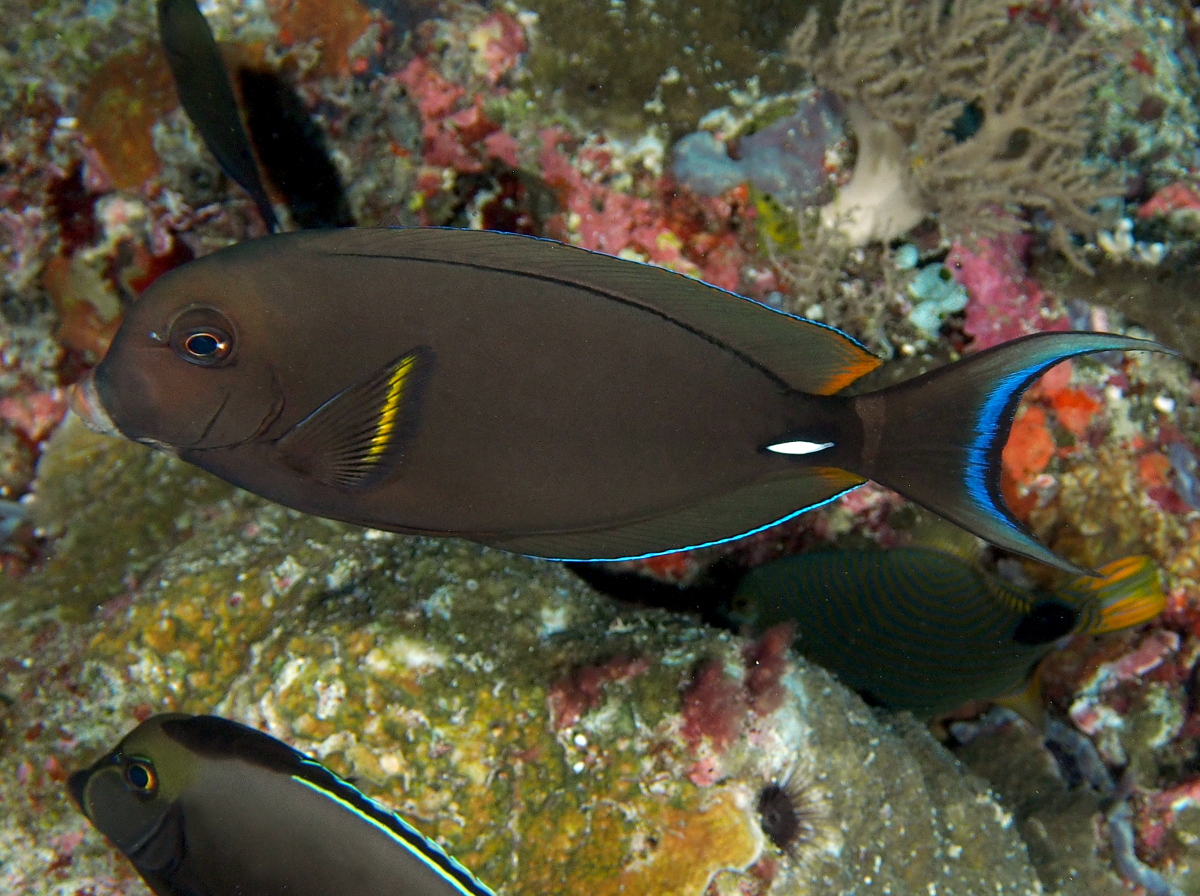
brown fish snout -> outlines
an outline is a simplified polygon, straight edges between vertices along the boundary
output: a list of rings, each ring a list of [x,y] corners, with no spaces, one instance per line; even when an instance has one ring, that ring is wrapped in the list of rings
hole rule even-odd
[[[107,435],[119,435],[119,431],[104,408],[95,383],[94,372],[89,371],[83,379],[71,386],[68,392],[68,403],[70,408],[90,430]]]

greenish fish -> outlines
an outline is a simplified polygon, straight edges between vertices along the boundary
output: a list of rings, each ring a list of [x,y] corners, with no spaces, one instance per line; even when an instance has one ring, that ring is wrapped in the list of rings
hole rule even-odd
[[[494,892],[402,818],[375,803],[321,765],[266,734],[220,717],[162,714],[141,724],[91,767],[71,775],[68,789],[84,814],[133,864],[152,891],[159,896],[492,896]]]
[[[733,617],[759,629],[791,621],[797,628],[796,650],[836,674],[843,683],[881,704],[925,716],[946,712],[970,700],[1014,697],[1032,683],[1035,666],[1065,635],[1107,633],[1157,617],[1166,603],[1157,571],[1148,557],[1131,556],[1102,567],[1098,577],[1080,577],[1053,592],[1027,590],[981,570],[958,556],[925,547],[882,551],[821,551],[783,558],[751,570],[741,582],[733,601]]]
[[[853,339],[832,327],[784,313],[670,271],[526,236],[461,229],[350,229],[277,235],[238,244],[182,266],[157,280],[131,308],[101,365],[74,393],[73,405],[96,428],[166,449],[236,485],[304,512],[382,529],[461,537],[514,552],[555,559],[620,560],[709,545],[763,530],[875,479],[999,546],[1081,573],[1035,540],[1002,502],[999,458],[1022,390],[1052,364],[1076,355],[1107,350],[1167,350],[1151,342],[1105,333],[1045,333],[1017,340],[882,391],[849,397],[841,391],[881,362]]]
[[[182,106],[224,172],[250,195],[269,230],[277,231],[278,223],[273,208],[260,179],[252,146],[241,116],[231,83],[213,34],[195,0],[157,0],[157,14],[160,37]]]

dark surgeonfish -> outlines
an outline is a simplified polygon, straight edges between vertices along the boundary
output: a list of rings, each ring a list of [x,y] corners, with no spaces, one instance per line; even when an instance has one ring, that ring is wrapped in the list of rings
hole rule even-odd
[[[1083,576],[1052,592],[1023,589],[952,554],[924,547],[877,551],[820,551],[787,557],[752,569],[741,582],[733,602],[733,617],[758,629],[793,621],[797,628],[796,650],[836,674],[843,683],[882,704],[926,717],[952,710],[970,700],[1016,697],[1032,683],[1035,666],[1065,635],[1107,633],[1155,618],[1166,605],[1157,570],[1147,556],[1131,556],[1099,569],[1100,578]],[[1014,708],[1025,710],[1028,704],[1018,699]]]
[[[210,28],[195,0],[157,0],[157,14],[160,36],[181,104],[223,171],[250,195],[269,230],[278,231],[278,223],[273,208],[260,179],[255,158],[222,57]]]
[[[1167,350],[1152,342],[1103,333],[1046,333],[1011,342],[882,391],[851,397],[838,393],[881,362],[847,335],[675,273],[531,237],[459,229],[363,229],[277,235],[242,243],[187,264],[158,279],[131,309],[102,364],[75,392],[74,406],[95,427],[163,448],[243,488],[308,513],[388,530],[460,537],[522,554],[573,560],[627,559],[713,544],[765,529],[874,479],[1000,546],[1081,574],[1038,542],[1003,504],[999,458],[1022,390],[1045,370],[1065,358],[1101,350]]]
[[[493,891],[403,819],[375,803],[321,765],[266,734],[220,717],[162,714],[141,724],[91,767],[71,775],[68,789],[85,815],[132,863],[153,892],[162,896],[494,896]]]

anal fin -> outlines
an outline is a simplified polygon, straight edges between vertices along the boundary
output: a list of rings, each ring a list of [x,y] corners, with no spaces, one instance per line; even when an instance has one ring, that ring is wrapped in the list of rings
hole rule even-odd
[[[610,561],[639,559],[677,551],[703,548],[748,536],[786,521],[806,511],[829,502],[866,481],[861,477],[837,468],[803,467],[790,472],[784,477],[754,483],[685,508],[649,518],[605,528],[513,536],[471,535],[473,539],[501,549],[547,559],[581,561]]]

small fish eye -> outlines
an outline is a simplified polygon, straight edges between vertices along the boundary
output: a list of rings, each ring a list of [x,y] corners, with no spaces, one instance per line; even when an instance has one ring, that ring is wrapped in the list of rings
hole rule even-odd
[[[145,760],[135,759],[129,761],[124,768],[124,777],[127,784],[137,792],[145,794],[152,793],[157,787],[157,776],[151,763]]]
[[[226,318],[213,308],[194,307],[185,310],[171,323],[169,343],[179,357],[188,362],[200,366],[217,366],[230,357],[234,348],[233,330]]]
[[[202,331],[188,335],[184,340],[184,348],[191,355],[197,358],[208,359],[226,347],[217,334]]]

